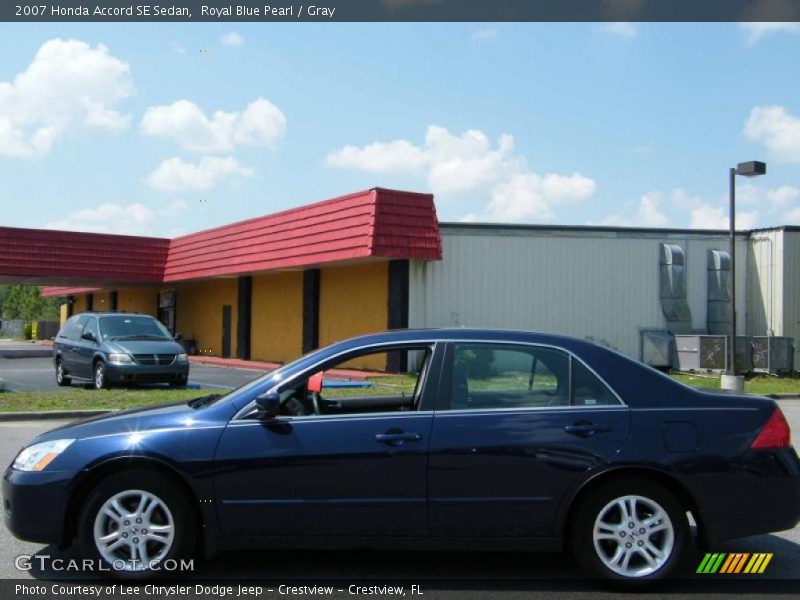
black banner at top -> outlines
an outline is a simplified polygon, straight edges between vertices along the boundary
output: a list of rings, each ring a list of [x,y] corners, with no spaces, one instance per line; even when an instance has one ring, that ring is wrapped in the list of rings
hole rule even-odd
[[[575,22],[608,21],[695,22],[724,21],[781,22],[800,21],[800,0],[320,0],[319,4],[287,0],[142,0],[1,0],[0,5],[0,20],[10,22],[145,22],[152,21],[195,22],[378,22],[382,21],[409,22],[471,22]]]

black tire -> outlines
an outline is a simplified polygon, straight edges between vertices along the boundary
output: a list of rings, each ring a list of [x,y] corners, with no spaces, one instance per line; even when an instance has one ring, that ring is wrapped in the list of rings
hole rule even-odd
[[[56,361],[56,381],[57,385],[63,387],[70,386],[72,381],[63,367],[62,361],[59,357]]]
[[[144,469],[134,469],[127,471],[113,474],[100,481],[86,500],[78,521],[78,541],[80,552],[84,557],[92,559],[115,576],[131,579],[152,577],[156,575],[179,576],[181,572],[172,568],[173,561],[181,562],[192,557],[194,552],[197,538],[197,525],[194,517],[195,513],[190,499],[179,485],[167,476]],[[159,560],[158,564],[164,567],[160,569],[126,570],[120,568],[120,563],[113,564],[102,555],[95,541],[95,525],[104,504],[113,497],[127,491],[144,491],[158,498],[168,509],[174,528],[173,538],[168,551]],[[131,526],[135,526],[131,519]]]
[[[106,364],[99,359],[95,364],[93,372],[93,384],[95,389],[106,389],[110,388],[110,384],[108,380]]]
[[[581,499],[573,512],[573,521],[570,531],[570,543],[573,554],[580,565],[589,576],[631,587],[646,585],[651,582],[668,578],[679,567],[690,537],[690,531],[685,509],[672,492],[658,483],[644,478],[634,477],[612,481],[592,491],[585,497]],[[623,519],[620,518],[620,540],[614,539],[598,540],[596,545],[594,537],[595,524],[603,512],[608,519],[614,516],[614,510],[622,517],[615,505],[609,506],[612,502],[627,496],[638,497],[636,509],[640,517],[629,521],[638,523],[646,520],[647,511],[653,507],[647,501],[654,503],[665,511],[672,528],[650,534],[640,534],[644,529],[623,527]],[[617,548],[632,555],[628,566],[634,568],[641,563],[641,574],[628,574],[616,572],[604,562],[601,553],[614,556]],[[637,550],[636,546],[659,547],[663,549],[669,546],[669,531],[671,531],[671,549],[662,553],[666,557],[662,560],[653,553],[647,552],[656,563],[656,568],[647,562],[643,553],[646,549]]]

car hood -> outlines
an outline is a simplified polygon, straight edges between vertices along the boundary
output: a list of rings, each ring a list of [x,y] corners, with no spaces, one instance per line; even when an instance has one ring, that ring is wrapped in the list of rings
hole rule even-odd
[[[176,428],[186,429],[199,428],[224,424],[232,417],[236,409],[229,401],[221,400],[202,408],[193,408],[190,401],[185,401],[162,404],[111,413],[85,419],[56,428],[41,435],[30,443],[64,438],[81,439],[125,433],[129,433]],[[203,397],[204,393],[197,396]]]
[[[135,354],[163,354],[182,353],[185,351],[181,345],[174,341],[170,340],[156,341],[158,340],[121,340],[119,341],[109,340],[104,343],[109,352],[115,352]]]

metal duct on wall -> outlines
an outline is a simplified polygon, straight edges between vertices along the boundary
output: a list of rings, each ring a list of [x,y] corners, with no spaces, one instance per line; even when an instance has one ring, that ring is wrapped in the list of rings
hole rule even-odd
[[[707,256],[707,328],[709,333],[729,335],[731,318],[730,295],[730,257],[728,252],[720,250],[709,249]]]
[[[659,273],[661,306],[667,322],[667,330],[672,333],[689,333],[692,329],[692,321],[691,314],[686,297],[685,253],[679,245],[662,243],[659,249]]]

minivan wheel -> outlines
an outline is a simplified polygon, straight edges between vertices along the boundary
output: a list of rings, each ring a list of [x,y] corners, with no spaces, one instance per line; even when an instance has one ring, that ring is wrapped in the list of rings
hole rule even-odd
[[[133,470],[114,474],[101,481],[87,500],[79,522],[79,543],[84,556],[99,560],[103,567],[116,575],[135,578],[160,573],[176,574],[173,566],[191,557],[195,546],[196,534],[192,507],[186,495],[176,483],[166,477],[143,470]]]
[[[102,361],[98,361],[95,366],[94,373],[94,387],[99,390],[100,389],[106,389],[110,387],[108,380],[107,373],[106,365]]]
[[[67,386],[71,385],[71,380],[63,366],[62,360],[59,358],[56,362],[56,382],[58,386]]]
[[[684,548],[689,538],[689,528],[685,510],[672,493],[657,483],[637,478],[613,482],[594,491],[575,509],[576,520],[572,529],[572,549],[577,561],[591,575],[606,579],[633,584],[668,577],[680,563]]]

